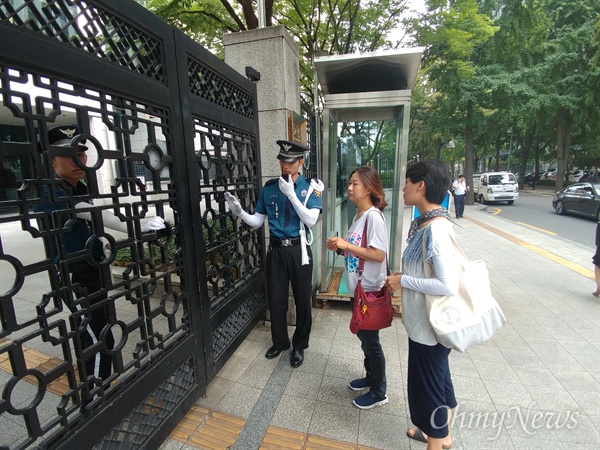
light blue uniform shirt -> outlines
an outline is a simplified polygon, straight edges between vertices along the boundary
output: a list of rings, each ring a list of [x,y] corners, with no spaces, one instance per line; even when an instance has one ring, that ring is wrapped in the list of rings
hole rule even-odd
[[[285,195],[279,188],[278,178],[267,181],[260,193],[255,211],[256,212],[267,216],[270,230],[270,236],[280,239],[299,237],[300,223],[300,219],[295,210]],[[311,182],[300,174],[294,184],[295,188],[295,193],[301,202],[304,204]],[[306,204],[307,209],[312,209],[316,208],[322,211],[322,192],[314,190],[311,194]]]

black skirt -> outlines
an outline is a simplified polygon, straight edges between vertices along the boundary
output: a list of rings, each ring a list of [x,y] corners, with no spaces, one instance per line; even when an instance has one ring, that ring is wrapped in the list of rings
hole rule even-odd
[[[592,260],[594,265],[600,267],[600,222],[598,222],[596,229],[596,237],[595,241],[596,247],[596,252]]]

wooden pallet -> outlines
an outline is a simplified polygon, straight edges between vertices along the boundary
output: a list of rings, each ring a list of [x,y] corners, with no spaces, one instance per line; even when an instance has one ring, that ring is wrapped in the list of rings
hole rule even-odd
[[[324,309],[329,309],[330,305],[327,303],[332,300],[339,301],[343,301],[350,302],[350,297],[346,294],[338,294],[338,292],[343,272],[343,270],[339,269],[334,269],[331,276],[330,281],[327,292],[318,292],[315,297],[317,301],[318,305]]]

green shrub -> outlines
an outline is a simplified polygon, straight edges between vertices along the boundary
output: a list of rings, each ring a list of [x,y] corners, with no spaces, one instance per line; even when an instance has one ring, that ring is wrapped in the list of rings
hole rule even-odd
[[[131,261],[131,252],[129,247],[125,247],[127,248],[122,248],[118,250],[117,251],[114,260],[116,262],[126,262]]]

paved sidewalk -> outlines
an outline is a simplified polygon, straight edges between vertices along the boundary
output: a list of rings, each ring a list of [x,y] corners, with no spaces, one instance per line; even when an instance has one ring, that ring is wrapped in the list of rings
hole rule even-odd
[[[468,257],[485,259],[489,267],[494,293],[509,321],[491,340],[464,353],[451,352],[450,362],[458,402],[453,429],[453,449],[597,449],[600,445],[600,301],[590,294],[594,289],[592,263],[594,236],[590,236],[590,246],[577,245],[516,224],[483,211],[481,205],[466,206],[465,218],[457,221],[457,237]],[[406,395],[407,337],[400,319],[381,333],[387,364],[389,404],[365,411],[359,410],[350,403],[357,394],[347,388],[348,380],[362,376],[362,354],[358,340],[348,329],[350,311],[348,303],[331,302],[331,310],[313,309],[314,323],[309,350],[305,351],[305,362],[298,370],[290,367],[288,350],[275,360],[266,360],[263,355],[270,344],[269,322],[257,327],[211,383],[206,394],[163,444],[161,450],[204,448],[228,448],[248,450],[262,448],[365,449],[426,449],[425,444],[408,439],[405,433],[410,424]],[[548,196],[546,190],[537,189],[529,192]],[[410,212],[405,209],[406,225]]]

